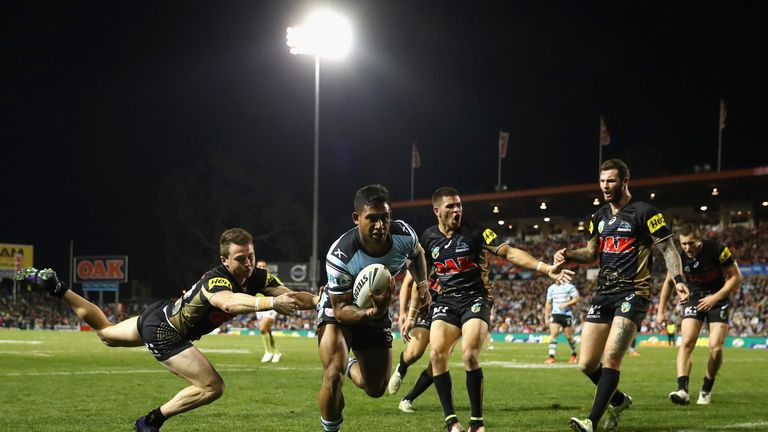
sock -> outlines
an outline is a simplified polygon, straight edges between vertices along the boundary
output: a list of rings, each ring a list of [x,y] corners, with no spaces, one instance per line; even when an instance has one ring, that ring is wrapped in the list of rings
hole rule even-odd
[[[271,352],[271,350],[269,344],[268,337],[266,334],[262,333],[262,339],[264,347],[265,352]]]
[[[450,416],[455,416],[455,412],[453,404],[452,391],[452,384],[449,372],[438,375],[434,375],[433,379],[436,390],[447,421]]]
[[[168,418],[161,413],[160,406],[147,414],[146,419],[146,423],[159,429]]]
[[[715,379],[710,379],[705,376],[704,379],[702,389],[703,392],[711,392],[714,384]]]
[[[481,368],[475,370],[466,372],[466,379],[467,391],[469,396],[471,411],[471,419],[478,419],[482,421],[483,409],[483,372]]]
[[[401,352],[400,356],[400,360],[397,369],[398,373],[404,378],[407,372],[409,365],[406,365],[404,359],[404,353]]]
[[[592,408],[589,418],[592,421],[593,425],[597,425],[611,398],[616,391],[621,371],[603,367],[601,376],[598,383]]]
[[[327,420],[321,417],[320,418],[323,429],[326,432],[336,432],[340,430],[341,425],[343,421],[343,416],[336,420]]]
[[[403,399],[413,402],[417,398],[434,382],[432,376],[427,373],[427,370],[424,370],[419,376],[413,388]]]
[[[688,393],[689,377],[687,376],[680,376],[677,378],[678,384],[678,390],[684,390]]]
[[[576,349],[576,343],[574,339],[568,340],[571,351],[572,356],[577,354]]]
[[[557,342],[555,339],[554,341],[550,341],[549,346],[549,352],[548,350],[549,357],[554,358],[555,356],[557,344]]]
[[[277,351],[275,341],[273,335],[270,333],[268,337],[269,339],[269,343],[270,351],[274,353],[275,353],[279,352]]]
[[[598,385],[602,375],[602,365],[601,363],[594,372],[590,373],[585,373],[595,385]],[[625,397],[624,393],[617,388],[611,399],[611,405],[617,406],[623,403]]]

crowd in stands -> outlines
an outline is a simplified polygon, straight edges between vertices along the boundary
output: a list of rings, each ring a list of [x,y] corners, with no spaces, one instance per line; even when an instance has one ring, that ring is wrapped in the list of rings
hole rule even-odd
[[[547,289],[552,281],[548,278],[518,269],[505,260],[491,256],[489,261],[495,296],[495,302],[492,314],[492,331],[504,333],[543,333],[548,331],[543,324],[544,303]],[[25,290],[14,300],[9,290],[3,289],[0,293],[0,326],[29,329],[51,329],[63,326],[80,326],[79,320],[62,302],[51,299],[41,292]],[[768,275],[746,275],[741,289],[732,296],[730,336],[767,336],[766,319],[768,315]],[[727,244],[739,264],[768,263],[768,224],[756,229],[735,227],[720,232],[716,227],[707,228],[706,235]],[[545,240],[539,239],[512,243],[549,263],[556,251],[562,247],[575,248],[585,245],[582,236],[554,236]],[[655,252],[653,267],[653,291],[656,295],[640,333],[663,333],[662,324],[655,321],[658,304],[658,294],[665,275],[664,259]],[[578,333],[583,323],[594,287],[595,282],[587,278],[587,266],[576,266],[576,275],[573,281],[583,298],[575,314],[574,325]],[[315,311],[302,311],[291,316],[279,315],[274,328],[288,330],[315,330]],[[115,322],[139,314],[147,305],[142,303],[104,304],[103,309],[109,318]],[[227,327],[258,328],[258,322],[254,314],[235,317]],[[670,302],[672,320],[679,322],[681,309]],[[396,299],[392,305],[393,322],[397,322],[398,305]]]

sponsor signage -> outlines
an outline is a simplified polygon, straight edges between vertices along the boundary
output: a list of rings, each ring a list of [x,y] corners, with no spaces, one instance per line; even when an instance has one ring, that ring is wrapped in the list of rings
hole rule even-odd
[[[310,289],[310,276],[309,263],[305,262],[279,262],[268,264],[268,271],[279,278],[287,288],[306,291]]]
[[[34,248],[32,245],[0,243],[0,277],[12,278],[18,270],[19,270],[23,267],[33,267],[34,263],[33,257],[34,255]]]
[[[125,283],[128,279],[128,257],[123,255],[118,256],[80,256],[74,258],[74,283],[101,282],[112,282]]]

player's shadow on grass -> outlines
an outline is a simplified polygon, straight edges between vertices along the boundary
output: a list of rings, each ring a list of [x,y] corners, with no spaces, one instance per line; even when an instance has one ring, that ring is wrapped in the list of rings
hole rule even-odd
[[[573,405],[561,405],[556,403],[552,403],[554,404],[531,406],[508,406],[500,408],[496,408],[493,410],[504,412],[547,412],[578,411],[582,407]]]

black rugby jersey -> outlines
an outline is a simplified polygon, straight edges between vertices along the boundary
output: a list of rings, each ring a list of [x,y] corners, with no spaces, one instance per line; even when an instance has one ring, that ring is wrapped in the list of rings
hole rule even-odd
[[[242,287],[224,265],[220,265],[205,273],[201,279],[196,283],[180,299],[172,300],[163,309],[169,323],[184,336],[190,340],[196,340],[212,331],[223,323],[235,317],[210,304],[210,299],[215,293],[226,290],[253,295],[264,292],[266,287],[277,287],[282,285],[279,279],[263,269],[255,268]]]
[[[461,295],[477,295],[490,291],[486,285],[491,286],[486,277],[484,282],[482,266],[487,266],[484,245],[490,246],[494,252],[504,244],[490,228],[483,228],[467,222],[463,222],[461,227],[449,238],[444,235],[436,225],[426,229],[421,238],[421,243],[426,255],[427,261],[438,277],[440,288],[440,295],[456,296]]]
[[[736,263],[729,249],[724,245],[712,240],[703,240],[702,249],[696,257],[690,258],[684,253],[680,253],[687,285],[692,292],[699,291],[694,294],[707,295],[715,292],[722,288],[725,282],[724,269]]]
[[[656,209],[644,202],[631,201],[614,215],[609,204],[604,205],[591,216],[586,239],[591,242],[597,235],[600,267],[597,288],[597,293],[632,293],[646,297],[650,296],[652,245],[667,239],[672,235],[664,220],[663,215]]]

